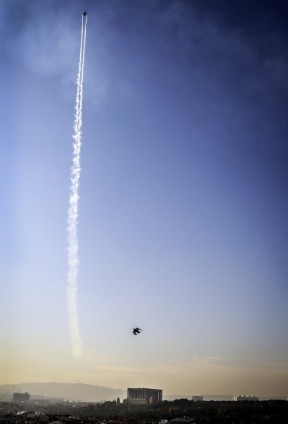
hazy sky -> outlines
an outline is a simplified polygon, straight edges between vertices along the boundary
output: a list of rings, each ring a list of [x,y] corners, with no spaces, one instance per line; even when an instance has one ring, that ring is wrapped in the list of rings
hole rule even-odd
[[[288,395],[288,284],[288,199],[287,195],[288,175],[288,62],[287,35],[288,3],[284,0],[82,0],[0,0],[1,88],[1,210],[0,383],[51,381],[89,383],[125,389],[132,386],[163,388],[164,394],[229,394]],[[73,359],[69,332],[66,291],[67,271],[67,216],[72,154],[72,139],[82,11],[88,11],[87,43],[84,82],[82,168],[80,188],[78,310],[83,352],[79,359]],[[135,325],[144,331],[137,338],[130,332]]]

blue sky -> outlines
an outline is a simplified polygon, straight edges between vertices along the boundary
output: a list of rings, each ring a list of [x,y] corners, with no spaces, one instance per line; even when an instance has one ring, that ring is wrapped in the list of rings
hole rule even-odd
[[[2,100],[1,105],[1,292],[1,383],[33,381],[74,381],[114,387],[145,386],[162,388],[166,394],[237,393],[288,396],[287,289],[288,262],[287,139],[287,5],[281,1],[248,2],[163,0],[139,2],[128,0],[66,1],[2,0],[0,19]],[[79,249],[78,310],[83,349],[81,359],[73,359],[69,334],[66,292],[67,268],[67,218],[76,86],[82,11],[88,11],[87,43],[84,78],[83,124],[79,215]],[[134,325],[144,329],[136,338],[130,333]]]

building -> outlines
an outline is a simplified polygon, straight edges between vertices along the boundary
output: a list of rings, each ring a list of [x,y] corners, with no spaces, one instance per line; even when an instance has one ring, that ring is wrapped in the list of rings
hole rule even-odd
[[[196,396],[192,396],[192,400],[195,401],[203,401],[203,396],[201,395],[194,395]]]
[[[124,400],[125,403],[136,404],[154,404],[162,401],[162,390],[157,389],[143,388],[128,388],[127,391],[127,399]]]
[[[13,396],[13,401],[16,402],[26,402],[30,400],[30,394],[26,392],[24,393],[14,393]]]
[[[258,397],[254,396],[240,395],[236,395],[238,396],[234,396],[234,401],[258,401],[259,399]]]

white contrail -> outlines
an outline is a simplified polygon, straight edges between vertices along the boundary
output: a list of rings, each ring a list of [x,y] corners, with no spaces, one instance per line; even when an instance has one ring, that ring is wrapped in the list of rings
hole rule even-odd
[[[79,193],[80,171],[81,171],[80,164],[82,117],[83,89],[84,64],[86,39],[87,14],[82,14],[81,40],[80,45],[80,51],[77,81],[77,88],[74,125],[73,138],[73,154],[71,172],[71,179],[68,214],[68,248],[67,246],[68,255],[67,294],[70,334],[73,352],[73,356],[76,358],[80,357],[82,352],[82,343],[79,326],[77,299],[77,289],[79,260],[78,253],[78,236],[77,232]]]

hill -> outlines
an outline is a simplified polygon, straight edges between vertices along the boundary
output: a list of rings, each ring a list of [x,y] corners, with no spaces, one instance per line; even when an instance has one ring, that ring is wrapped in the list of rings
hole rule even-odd
[[[126,397],[126,391],[122,389],[116,389],[95,385],[76,383],[63,383],[52,382],[48,383],[28,383],[9,385],[8,384],[0,385],[0,392],[2,395],[7,394],[11,395],[16,392],[27,392],[32,396],[41,396],[49,398],[61,398],[65,400],[75,401],[92,402],[110,401],[119,397],[121,400]]]

